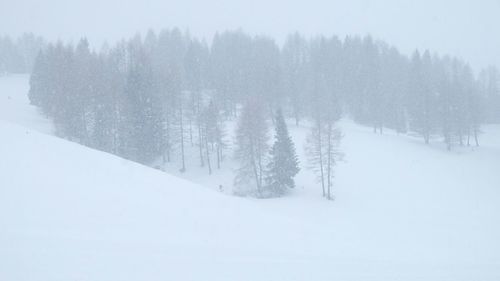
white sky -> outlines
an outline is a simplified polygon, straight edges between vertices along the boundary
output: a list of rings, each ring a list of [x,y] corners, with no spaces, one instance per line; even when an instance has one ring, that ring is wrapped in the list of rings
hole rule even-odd
[[[76,40],[84,35],[96,44],[131,36],[139,31],[144,33],[148,28],[178,27],[190,30],[193,35],[210,37],[217,31],[242,27],[247,32],[269,35],[282,42],[287,33],[298,31],[306,35],[322,34],[327,35],[337,34],[342,37],[348,34],[371,34],[376,38],[383,39],[408,54],[416,48],[428,48],[434,51],[458,56],[470,62],[475,69],[491,64],[500,65],[500,0],[378,0],[328,0],[238,0],[41,0],[0,0],[0,34],[17,35],[26,31],[31,31],[51,39]]]

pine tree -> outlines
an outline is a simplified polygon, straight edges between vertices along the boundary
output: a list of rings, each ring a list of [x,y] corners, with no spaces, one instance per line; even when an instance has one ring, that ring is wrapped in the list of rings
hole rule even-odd
[[[275,128],[276,132],[274,144],[271,149],[270,154],[271,159],[267,166],[268,170],[267,180],[267,187],[271,196],[278,196],[284,194],[287,188],[294,188],[295,184],[294,179],[295,175],[300,171],[298,158],[296,154],[295,147],[290,136],[281,110],[278,110],[275,117]]]
[[[435,93],[435,86],[432,80],[433,69],[432,66],[433,63],[429,51],[425,51],[422,57],[417,51],[413,56],[410,74],[411,78],[409,99],[408,103],[410,120],[410,129],[416,132],[423,137],[425,143],[429,144],[430,140],[436,129],[437,116],[438,108],[437,97]]]
[[[50,73],[49,73],[47,57],[43,51],[40,51],[36,59],[34,64],[33,71],[30,77],[30,89],[28,95],[31,104],[33,105],[42,107],[47,95],[48,90],[49,77]]]

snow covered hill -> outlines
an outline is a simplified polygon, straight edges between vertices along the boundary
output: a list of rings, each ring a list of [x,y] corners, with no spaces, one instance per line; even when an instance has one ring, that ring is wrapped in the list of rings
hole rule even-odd
[[[40,132],[49,133],[53,131],[52,125],[49,120],[41,116],[38,112],[36,107],[30,105],[27,94],[29,90],[29,75],[17,74],[15,75],[0,76],[0,120],[18,124],[30,128],[32,128]]]
[[[26,77],[11,76],[0,79],[0,280],[310,280],[483,280],[500,280],[500,126],[487,126],[480,148],[465,148],[449,153],[438,144],[428,147],[415,138],[393,134],[375,135],[371,130],[346,121],[341,124],[345,136],[342,147],[347,159],[336,170],[336,202],[323,200],[310,172],[304,169],[297,178],[297,190],[285,198],[262,200],[233,197],[214,190],[213,186],[230,174],[230,167],[210,178],[197,171],[182,176],[194,178],[195,183],[48,135],[51,126],[26,103]],[[290,127],[300,153],[307,128]]]

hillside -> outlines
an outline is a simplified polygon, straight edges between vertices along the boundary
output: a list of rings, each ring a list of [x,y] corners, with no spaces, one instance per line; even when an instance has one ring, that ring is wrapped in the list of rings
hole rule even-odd
[[[487,126],[479,148],[462,148],[449,153],[439,143],[427,148],[419,139],[387,133],[380,136],[345,119],[340,125],[345,136],[341,145],[347,159],[337,167],[335,187],[336,199],[333,203],[323,199],[310,171],[303,169],[297,179],[297,189],[286,198],[259,200],[235,197],[216,191],[219,183],[231,183],[231,163],[225,163],[224,170],[209,178],[201,169],[182,174],[193,182],[51,136],[50,124],[26,103],[26,76],[12,76],[0,78],[0,280],[440,280],[500,280],[500,172],[500,126]],[[302,148],[307,128],[290,126],[302,163],[306,166]],[[167,167],[174,174],[175,167]]]

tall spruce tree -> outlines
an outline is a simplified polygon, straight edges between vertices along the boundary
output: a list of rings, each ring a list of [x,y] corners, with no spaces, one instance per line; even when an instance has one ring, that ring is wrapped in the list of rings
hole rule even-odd
[[[278,196],[284,194],[288,188],[292,188],[295,186],[294,177],[300,171],[298,157],[297,157],[294,144],[289,134],[281,109],[276,112],[275,121],[275,141],[271,149],[270,154],[271,161],[268,164],[268,174],[266,179],[267,187],[270,196]]]

